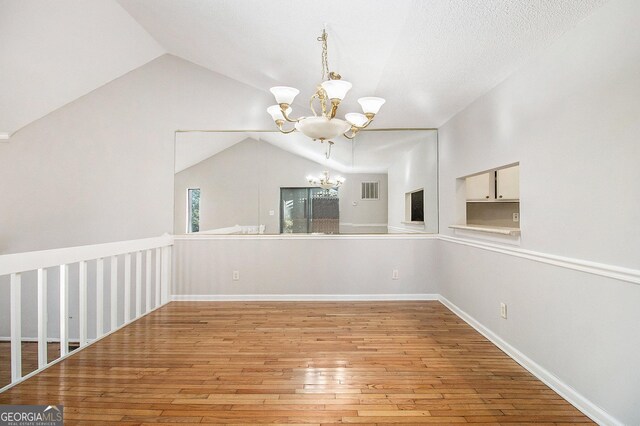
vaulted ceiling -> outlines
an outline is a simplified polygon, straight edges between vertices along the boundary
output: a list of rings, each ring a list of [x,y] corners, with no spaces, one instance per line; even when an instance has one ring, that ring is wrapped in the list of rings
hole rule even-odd
[[[320,44],[316,39],[325,24],[329,34],[329,66],[354,85],[341,110],[359,111],[356,98],[369,95],[385,97],[387,102],[376,121],[377,127],[438,127],[463,108],[502,81],[539,50],[552,43],[607,0],[412,0],[394,1],[372,0],[269,0],[80,0],[0,0],[0,134],[13,132],[46,114],[165,53],[170,53],[264,91],[275,85],[291,85],[301,90],[298,109],[300,114],[320,78]]]
[[[165,49],[151,36],[117,3],[111,0],[90,1],[66,0],[47,1],[31,0],[0,0],[0,133],[10,134],[49,113],[165,53]]]

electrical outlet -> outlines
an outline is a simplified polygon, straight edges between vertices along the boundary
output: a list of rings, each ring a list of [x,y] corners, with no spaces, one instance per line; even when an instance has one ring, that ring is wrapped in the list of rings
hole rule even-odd
[[[519,213],[515,212],[514,214],[513,212],[512,218],[513,222],[519,222]]]
[[[240,279],[240,274],[238,270],[234,270],[232,274],[232,277],[233,281],[239,281]]]
[[[392,279],[394,280],[398,280],[399,278],[399,273],[398,269],[393,269],[392,272]]]
[[[500,314],[503,319],[507,319],[507,305],[504,303],[500,303]]]
[[[275,215],[275,211],[273,210],[269,210],[269,214],[270,216],[274,216]]]

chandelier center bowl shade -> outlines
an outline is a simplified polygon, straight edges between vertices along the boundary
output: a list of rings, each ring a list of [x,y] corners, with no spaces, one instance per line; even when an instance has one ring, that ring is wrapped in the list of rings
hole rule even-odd
[[[295,128],[311,139],[318,140],[325,140],[332,139],[350,130],[351,124],[343,120],[335,118],[329,119],[323,116],[319,116],[317,117],[306,117],[302,119],[295,124]]]
[[[364,113],[347,113],[344,120],[336,117],[338,107],[352,87],[350,82],[342,80],[340,74],[329,70],[327,48],[327,33],[324,29],[318,40],[322,42],[322,81],[315,92],[311,97],[309,103],[314,116],[294,118],[290,116],[294,99],[299,93],[298,89],[285,86],[277,86],[270,89],[276,100],[277,104],[269,107],[267,111],[271,116],[279,130],[283,133],[300,132],[313,140],[328,141],[341,135],[352,140],[360,130],[367,127],[385,102],[384,98],[374,97],[365,97],[358,100]],[[320,104],[320,113],[316,112],[313,103]],[[294,123],[288,130],[284,127],[286,122]]]

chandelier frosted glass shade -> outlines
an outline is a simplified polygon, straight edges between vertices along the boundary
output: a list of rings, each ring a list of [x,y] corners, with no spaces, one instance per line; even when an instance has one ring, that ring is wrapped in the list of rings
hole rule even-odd
[[[267,112],[271,115],[273,120],[275,121],[280,120],[284,121],[285,120],[284,115],[279,105],[273,105],[268,108],[267,107]],[[287,114],[290,114],[293,110],[289,107],[286,111]]]
[[[271,92],[274,96],[278,104],[285,104],[289,105],[292,104],[295,98],[299,94],[299,90],[291,87],[281,86],[277,86],[270,89]]]
[[[368,120],[368,119],[364,114],[358,113],[347,113],[346,115],[345,113],[345,118],[348,122],[357,127],[361,127],[365,125]]]
[[[381,107],[385,103],[385,99],[377,97],[363,97],[358,100],[365,114],[377,114]]]
[[[295,125],[296,129],[298,130],[308,137],[315,140],[329,140],[347,132],[351,127],[352,125],[343,120],[335,118],[332,119],[322,116],[317,117],[308,117],[300,119]]]
[[[353,85],[349,82],[341,80],[328,80],[321,83],[321,87],[325,90],[328,99],[337,99],[341,101],[343,100],[347,93]]]

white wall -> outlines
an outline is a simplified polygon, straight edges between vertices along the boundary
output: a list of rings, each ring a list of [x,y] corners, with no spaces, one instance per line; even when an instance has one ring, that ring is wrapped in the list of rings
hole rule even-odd
[[[640,145],[637,138],[640,133],[640,3],[632,0],[614,0],[598,10],[551,47],[524,65],[521,70],[457,115],[439,130],[440,152],[440,205],[441,233],[452,234],[446,226],[458,222],[460,202],[456,195],[456,178],[509,163],[520,161],[522,249],[640,269],[640,224],[637,213],[640,196]],[[640,286],[474,248],[440,242],[440,292],[467,313],[625,425],[639,424],[640,360]],[[499,320],[499,302],[508,303],[509,320]]]
[[[437,241],[426,235],[419,239],[406,236],[349,237],[341,236],[325,237],[269,236],[253,237],[247,236],[208,238],[189,236],[177,239],[174,246],[175,274],[173,294],[179,297],[197,296],[203,298],[250,298],[275,296],[318,295],[326,297],[366,295],[372,297],[387,295],[398,295],[408,297],[433,294],[437,291],[435,253]],[[232,273],[235,269],[240,272],[240,281],[232,281]],[[400,278],[396,281],[391,279],[393,269],[398,269]]]
[[[280,187],[308,187],[307,175],[319,176],[323,170],[329,170],[331,176],[342,175],[346,179],[344,185],[339,189],[340,205],[340,222],[354,223],[358,224],[381,223],[385,225],[381,228],[386,232],[386,175],[374,174],[343,174],[319,164],[283,150],[266,142],[247,139],[175,175],[175,219],[174,230],[176,234],[185,234],[187,192],[187,188],[201,188],[200,212],[201,230],[206,230],[241,225],[265,224],[265,234],[280,234]],[[377,202],[361,203],[356,207],[352,206],[353,193],[359,191],[359,182],[367,179],[380,180],[383,197]],[[358,227],[347,230],[351,232],[359,232]],[[274,216],[269,215],[269,211],[274,211]]]
[[[415,148],[404,154],[389,168],[388,173],[389,196],[388,217],[389,232],[417,232],[438,233],[438,208],[437,199],[438,185],[437,181],[438,171],[438,159],[437,134],[431,131],[425,135],[424,143],[417,144]],[[405,223],[405,193],[424,188],[424,206],[425,224],[418,226]]]
[[[270,94],[254,89],[172,56],[165,55],[65,106],[28,126],[13,136],[9,142],[0,144],[0,218],[0,254],[158,236],[173,229],[173,170],[174,130],[181,128],[216,128],[266,127],[272,125],[261,107],[269,103]]]
[[[637,136],[640,132],[639,108],[640,86],[640,32],[636,31],[637,19],[640,15],[640,3],[628,0],[614,0],[583,21],[575,30],[567,34],[551,48],[524,65],[521,70],[459,114],[439,130],[441,169],[441,209],[442,231],[449,234],[447,226],[455,222],[455,178],[520,160],[521,223],[523,246],[544,252],[636,268],[640,267],[640,223],[637,219],[637,201],[640,197],[640,166],[640,147]]]
[[[388,174],[366,173],[353,173],[344,175],[346,179],[345,184],[340,189],[340,233],[387,233],[388,215]],[[379,199],[362,200],[362,189],[361,184],[364,182],[379,182]]]

